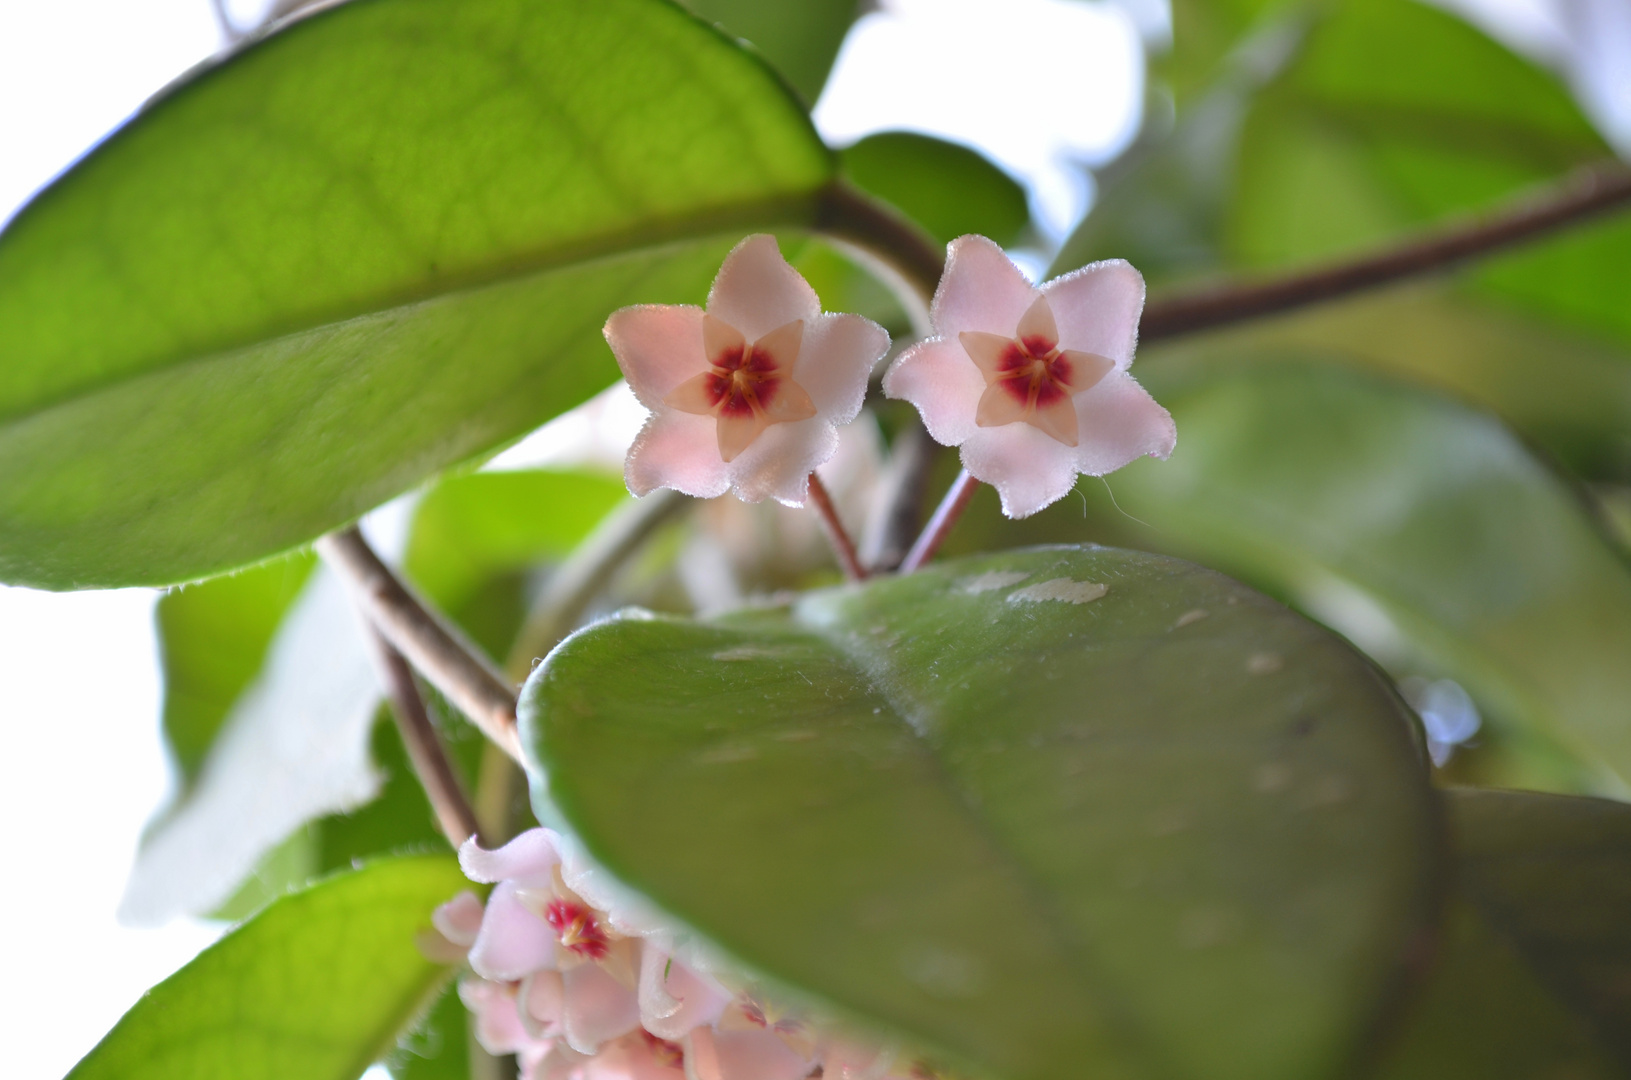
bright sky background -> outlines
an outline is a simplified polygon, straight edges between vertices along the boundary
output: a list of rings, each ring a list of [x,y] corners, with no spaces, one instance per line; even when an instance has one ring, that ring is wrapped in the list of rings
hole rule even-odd
[[[143,591],[54,595],[0,587],[0,681],[9,703],[4,753],[0,753],[0,818],[12,823],[0,900],[0,924],[7,928],[5,998],[0,1005],[9,1076],[22,1080],[57,1080],[85,1053],[147,987],[182,964],[219,931],[196,923],[145,931],[119,927],[113,916],[142,826],[170,782],[158,737],[159,689],[151,611],[155,594]],[[976,145],[1026,181],[1044,226],[1057,240],[1091,197],[1081,168],[1111,156],[1132,133],[1142,66],[1135,23],[1119,8],[1054,0],[892,0],[853,34],[816,117],[826,137],[840,145],[875,130],[907,126]],[[216,49],[219,34],[207,0],[0,0],[0,220],[166,82]],[[1160,0],[1123,0],[1146,34],[1160,34]],[[1490,2],[1527,11],[1556,0],[1441,0],[1459,6]],[[1025,58],[1020,78],[981,78],[1014,57]],[[265,0],[233,0],[233,13],[251,19]]]

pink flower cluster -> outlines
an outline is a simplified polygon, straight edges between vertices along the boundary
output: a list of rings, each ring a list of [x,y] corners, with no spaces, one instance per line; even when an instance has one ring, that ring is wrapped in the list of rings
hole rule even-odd
[[[493,852],[481,849],[472,838],[460,851],[461,866],[472,880],[496,885],[484,906],[473,892],[464,892],[436,910],[432,924],[451,946],[466,957],[473,976],[462,979],[457,991],[474,1016],[477,1041],[491,1053],[518,1055],[524,1080],[799,1080],[818,1072],[830,1080],[889,1080],[896,1056],[878,1047],[822,1030],[803,1017],[783,1013],[747,988],[732,988],[718,975],[682,961],[648,924],[638,928],[581,895],[593,891],[591,874],[577,859],[563,859],[561,838],[551,830],[536,827]],[[898,1076],[924,1077],[921,1065]]]

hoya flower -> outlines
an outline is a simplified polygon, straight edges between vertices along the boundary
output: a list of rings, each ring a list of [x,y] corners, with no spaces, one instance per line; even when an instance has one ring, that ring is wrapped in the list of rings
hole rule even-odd
[[[636,496],[665,486],[702,499],[732,491],[749,503],[769,497],[794,507],[805,503],[810,472],[833,456],[838,444],[836,429],[856,418],[871,370],[888,349],[889,337],[879,325],[854,314],[823,314],[815,291],[782,257],[772,235],[750,235],[727,255],[703,308],[687,305],[643,305],[620,309],[609,318],[603,331],[632,390],[651,415],[626,457],[625,481]]]
[[[944,445],[960,446],[963,465],[972,476],[997,488],[1006,515],[1025,518],[1068,494],[1079,474],[1104,475],[1145,454],[1165,459],[1176,445],[1173,418],[1129,375],[1144,298],[1143,276],[1123,259],[1099,262],[1035,288],[992,240],[970,235],[952,241],[930,312],[935,335],[910,348],[895,361],[883,380],[885,393],[916,405],[931,436]]]

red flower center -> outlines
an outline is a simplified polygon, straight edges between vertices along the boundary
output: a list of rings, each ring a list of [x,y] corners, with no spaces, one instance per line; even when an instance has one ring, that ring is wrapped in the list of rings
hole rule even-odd
[[[728,349],[712,360],[707,385],[709,399],[720,415],[732,417],[748,417],[765,410],[774,398],[783,377],[776,359],[766,350],[756,345]]]
[[[561,943],[572,952],[597,960],[605,958],[609,951],[609,941],[606,933],[588,908],[580,904],[563,900],[554,900],[546,907],[545,918],[549,925],[559,934]]]
[[[997,381],[1020,405],[1030,408],[1044,408],[1070,396],[1073,368],[1069,359],[1064,356],[1057,343],[1037,335],[1030,335],[1012,341],[999,357]]]

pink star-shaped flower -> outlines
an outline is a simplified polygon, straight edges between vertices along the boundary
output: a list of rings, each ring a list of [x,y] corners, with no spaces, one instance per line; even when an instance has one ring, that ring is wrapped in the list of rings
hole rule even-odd
[[[704,499],[733,490],[746,502],[770,497],[794,507],[806,501],[809,474],[837,451],[837,427],[852,421],[860,410],[871,369],[887,350],[890,338],[881,326],[854,314],[823,314],[815,291],[781,256],[772,235],[749,236],[726,257],[703,309],[687,305],[644,305],[620,309],[609,318],[603,331],[636,397],[652,414],[630,450],[624,471],[629,489],[638,496],[664,486]]]
[[[884,393],[916,405],[931,436],[942,444],[960,446],[963,465],[972,476],[997,488],[1005,515],[1026,518],[1069,493],[1079,474],[1104,475],[1145,454],[1165,459],[1176,445],[1173,418],[1129,375],[1144,298],[1143,276],[1123,259],[1099,262],[1035,288],[992,240],[972,235],[953,240],[930,313],[936,335],[911,347],[894,362],[884,378]]]

